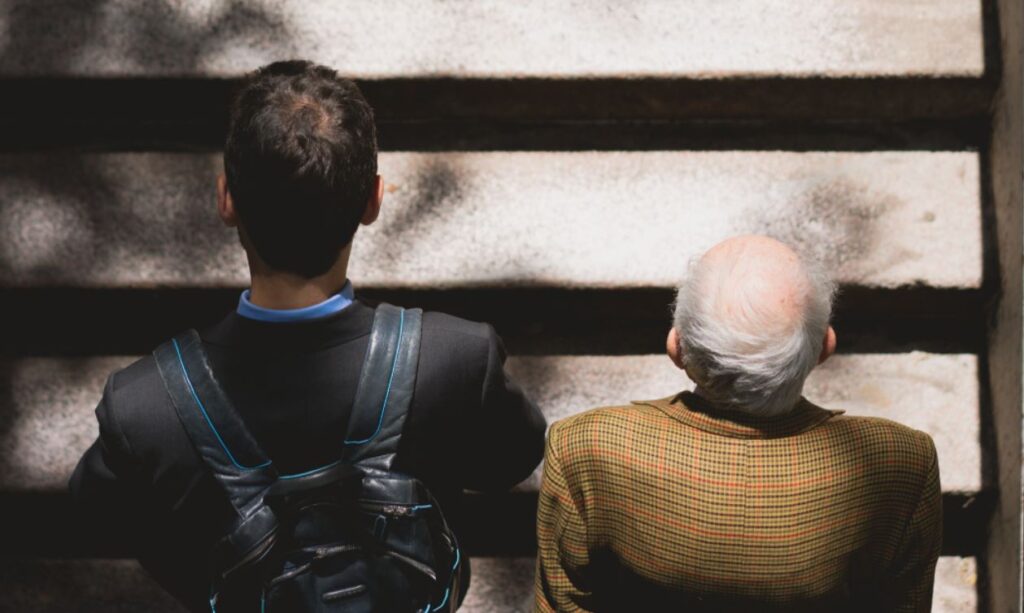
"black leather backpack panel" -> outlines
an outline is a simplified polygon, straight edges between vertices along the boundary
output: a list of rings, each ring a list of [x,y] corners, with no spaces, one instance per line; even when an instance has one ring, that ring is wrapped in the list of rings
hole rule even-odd
[[[338,462],[297,475],[280,475],[259,447],[215,379],[196,331],[189,331],[160,346],[154,354],[165,385],[189,437],[236,510],[236,521],[210,554],[211,610],[216,613],[397,612],[454,611],[459,601],[460,550],[435,499],[421,482],[392,468],[414,388],[419,352],[421,312],[383,304],[377,309],[348,430],[340,441]]]

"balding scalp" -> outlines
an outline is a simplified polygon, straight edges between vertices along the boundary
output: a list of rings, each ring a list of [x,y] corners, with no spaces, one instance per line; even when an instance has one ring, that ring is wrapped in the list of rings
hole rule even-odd
[[[800,398],[804,381],[817,362],[830,319],[835,285],[817,262],[805,259],[784,243],[764,236],[741,236],[723,241],[691,264],[688,274],[677,294],[674,325],[679,336],[681,353],[687,372],[707,397],[724,406],[762,416],[781,414],[791,409]]]

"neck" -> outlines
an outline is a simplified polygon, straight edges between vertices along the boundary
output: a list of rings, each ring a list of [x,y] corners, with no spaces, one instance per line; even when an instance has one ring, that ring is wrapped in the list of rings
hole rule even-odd
[[[282,310],[303,308],[323,302],[342,289],[347,279],[347,267],[351,244],[342,251],[333,267],[322,275],[312,278],[305,278],[295,274],[271,270],[254,255],[249,255],[251,282],[249,300],[252,304],[263,308]]]
[[[715,404],[715,400],[707,394],[707,393],[701,386],[697,385],[693,390],[693,394],[709,402],[710,403]]]

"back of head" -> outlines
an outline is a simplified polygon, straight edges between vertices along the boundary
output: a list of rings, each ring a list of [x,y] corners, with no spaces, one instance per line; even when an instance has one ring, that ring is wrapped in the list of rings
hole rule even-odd
[[[353,236],[373,192],[377,170],[377,149],[373,112],[354,82],[339,77],[334,70],[302,60],[272,63],[249,75],[233,101],[224,158],[228,189],[251,249],[272,269],[310,278],[326,273]]]
[[[790,411],[799,401],[805,379],[817,363],[829,325],[835,285],[817,263],[803,260],[788,246],[767,237],[747,236],[727,240],[713,248],[691,265],[688,276],[679,289],[675,309],[674,326],[679,338],[681,358],[688,373],[706,397],[721,406],[759,416],[774,416]]]

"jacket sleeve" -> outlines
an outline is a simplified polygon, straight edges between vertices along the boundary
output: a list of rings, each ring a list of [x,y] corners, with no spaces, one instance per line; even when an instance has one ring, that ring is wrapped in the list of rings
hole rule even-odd
[[[928,442],[931,455],[930,463],[917,505],[907,523],[893,566],[888,574],[893,605],[892,611],[903,613],[929,613],[931,609],[935,570],[942,543],[942,504],[937,457],[933,443],[929,437]]]
[[[539,497],[537,527],[538,550],[535,580],[535,610],[544,612],[559,611],[592,611],[592,586],[588,585],[586,573],[589,562],[589,551],[586,526],[577,501],[564,473],[560,453],[564,447],[558,438],[558,423],[551,428],[545,455],[543,481]]]
[[[81,532],[96,543],[132,552],[138,551],[141,533],[139,527],[145,514],[137,487],[140,464],[133,456],[130,446],[116,419],[113,407],[113,374],[107,381],[103,395],[96,409],[96,416],[99,423],[99,435],[80,460],[70,479],[69,486],[77,516],[82,523]]]
[[[463,463],[463,485],[470,490],[489,491],[506,489],[527,478],[541,461],[543,455],[546,420],[538,408],[509,376],[504,367],[506,353],[502,342],[491,326],[487,326],[488,333],[485,363],[479,407],[467,415],[464,424],[463,440],[469,451],[469,460]]]

